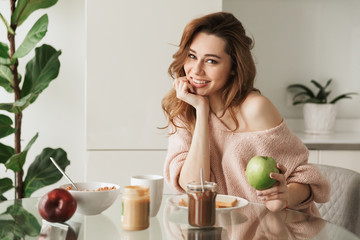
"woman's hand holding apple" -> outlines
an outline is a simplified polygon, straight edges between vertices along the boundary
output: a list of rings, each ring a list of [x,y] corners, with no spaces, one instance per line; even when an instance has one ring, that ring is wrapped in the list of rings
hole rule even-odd
[[[257,191],[257,194],[262,202],[263,200],[265,205],[269,210],[274,212],[279,211],[287,207],[289,199],[289,193],[287,184],[286,179],[284,175],[287,169],[282,165],[278,163],[277,162],[277,167],[280,171],[280,173],[270,173],[270,178],[277,180],[277,183],[272,187],[268,189],[260,191]]]

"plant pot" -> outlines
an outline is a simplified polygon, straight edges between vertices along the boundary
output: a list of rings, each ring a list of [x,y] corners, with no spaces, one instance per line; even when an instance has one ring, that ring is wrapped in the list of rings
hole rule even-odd
[[[314,134],[330,134],[334,132],[335,123],[337,111],[337,106],[334,104],[324,104],[306,103],[303,107],[304,122],[305,128],[305,133]]]

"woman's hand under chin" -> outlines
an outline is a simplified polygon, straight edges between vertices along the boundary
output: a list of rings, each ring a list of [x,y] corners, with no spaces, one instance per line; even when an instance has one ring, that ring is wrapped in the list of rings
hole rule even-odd
[[[175,79],[173,83],[173,87],[176,91],[176,97],[192,106],[196,109],[206,106],[208,109],[209,107],[208,97],[197,95],[195,90],[194,88],[186,77],[181,77],[176,79]]]

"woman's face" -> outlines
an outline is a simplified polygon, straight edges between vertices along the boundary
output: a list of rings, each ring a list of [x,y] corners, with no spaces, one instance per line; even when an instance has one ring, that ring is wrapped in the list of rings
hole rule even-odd
[[[197,95],[208,96],[217,95],[219,91],[225,84],[229,78],[231,70],[231,58],[225,51],[226,42],[223,39],[211,34],[200,32],[195,37],[191,43],[187,58],[184,65],[186,76],[192,86],[193,86]]]

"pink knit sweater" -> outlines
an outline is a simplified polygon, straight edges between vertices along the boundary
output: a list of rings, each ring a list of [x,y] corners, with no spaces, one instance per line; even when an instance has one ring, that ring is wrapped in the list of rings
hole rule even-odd
[[[245,176],[245,171],[247,163],[253,156],[259,155],[272,157],[287,168],[285,175],[288,183],[296,182],[299,183],[309,184],[311,188],[311,197],[299,205],[294,209],[316,215],[320,214],[315,206],[314,201],[321,203],[329,201],[330,185],[327,179],[325,179],[315,166],[307,163],[309,153],[306,147],[289,129],[284,121],[274,128],[262,131],[233,133],[211,112],[209,119],[210,155],[211,181],[216,182],[218,186],[218,194],[224,194],[238,196],[246,199],[252,202],[258,202],[258,198],[255,190],[248,183]],[[191,133],[183,128],[178,128],[176,133],[169,137],[168,150],[164,167],[164,173],[165,179],[169,186],[177,192],[183,193],[184,191],[178,183],[179,175],[191,144]]]

